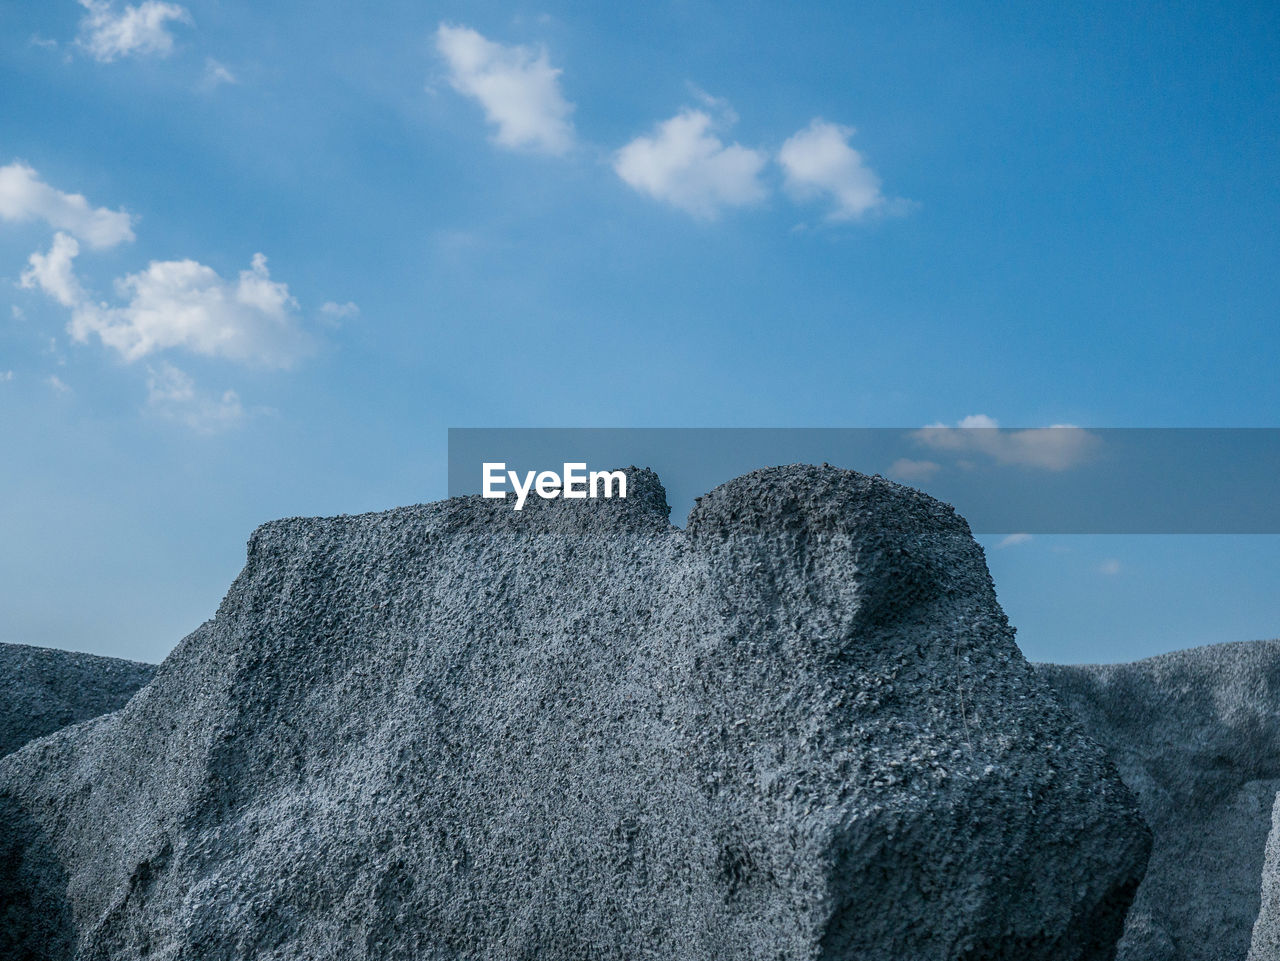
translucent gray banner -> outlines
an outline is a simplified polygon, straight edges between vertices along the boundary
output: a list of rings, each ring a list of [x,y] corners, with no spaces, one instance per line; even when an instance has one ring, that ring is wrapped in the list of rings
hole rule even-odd
[[[681,524],[697,495],[756,468],[795,463],[822,463],[885,476],[924,491],[955,506],[979,534],[1154,534],[1280,534],[1280,428],[1017,428],[936,426],[915,428],[451,428],[449,432],[448,486],[450,496],[481,493],[485,464],[502,463],[522,477],[529,471],[563,472],[565,464],[585,464],[588,470],[603,471],[630,465],[656,470],[667,490],[674,523]]]

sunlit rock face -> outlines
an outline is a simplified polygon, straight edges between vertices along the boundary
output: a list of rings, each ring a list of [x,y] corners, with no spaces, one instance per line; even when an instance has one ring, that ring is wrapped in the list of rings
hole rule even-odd
[[[374,515],[276,521],[253,533],[246,565],[212,621],[185,640],[124,710],[35,743],[0,763],[0,859],[11,949],[33,957],[89,959],[660,959],[1101,961],[1111,957],[1151,839],[1115,769],[1020,655],[968,525],[947,506],[889,481],[831,468],[796,466],[750,473],[703,496],[682,530],[670,525],[664,491],[653,474],[632,470],[626,500],[531,501],[518,513],[503,502],[468,497]]]

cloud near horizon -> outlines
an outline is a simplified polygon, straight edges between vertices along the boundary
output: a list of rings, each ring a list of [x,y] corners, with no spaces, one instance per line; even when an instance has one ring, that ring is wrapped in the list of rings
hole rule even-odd
[[[928,479],[934,475],[941,469],[941,465],[933,461],[904,458],[899,458],[893,462],[889,469],[889,476],[902,481],[920,481]]]
[[[44,182],[34,168],[20,161],[15,161],[0,168],[0,219],[21,223],[42,220],[55,230],[64,231],[95,248],[103,249],[134,240],[133,217],[123,209],[113,211],[103,207],[93,208],[82,194],[62,192]]]
[[[553,155],[564,155],[574,144],[574,132],[570,117],[575,107],[561,93],[559,79],[562,70],[551,65],[545,49],[516,45],[504,45],[489,40],[473,29],[441,23],[436,30],[436,47],[450,67],[449,82],[458,92],[479,102],[489,123],[495,127],[494,141],[503,147],[532,150]]]
[[[1052,471],[1061,471],[1075,467],[1091,458],[1101,442],[1098,436],[1082,428],[1066,424],[1018,430],[1000,429],[997,421],[985,414],[965,416],[954,428],[938,423],[926,427],[913,434],[918,442],[933,449],[961,453],[977,453],[985,455],[1000,464],[1022,466]]]

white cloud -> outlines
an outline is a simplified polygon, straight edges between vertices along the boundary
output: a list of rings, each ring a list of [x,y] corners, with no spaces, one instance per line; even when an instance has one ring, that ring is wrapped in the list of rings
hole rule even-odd
[[[940,465],[935,462],[926,460],[916,460],[905,458],[901,458],[894,461],[889,470],[890,476],[905,481],[917,481],[926,479],[937,473],[940,469]]]
[[[1098,566],[1098,571],[1104,575],[1113,576],[1119,574],[1122,568],[1120,562],[1116,559],[1107,559]]]
[[[72,388],[63,381],[57,375],[51,375],[46,378],[46,383],[57,392],[63,394],[67,394],[72,392]]]
[[[148,54],[166,56],[172,52],[174,40],[168,28],[170,22],[192,24],[192,19],[187,10],[179,5],[153,0],[146,0],[138,6],[127,5],[119,12],[109,0],[77,0],[87,11],[81,21],[77,44],[99,62],[110,63],[121,57]]]
[[[334,327],[340,326],[342,322],[359,316],[360,311],[358,305],[351,301],[341,304],[332,301],[324,303],[321,307],[320,311],[325,322]]]
[[[766,161],[765,153],[733,143],[727,146],[714,134],[712,118],[705,111],[686,109],[659,125],[651,136],[639,136],[616,153],[614,167],[620,178],[634,189],[702,218],[714,218],[723,208],[758,203],[766,197],[766,191],[759,178]]]
[[[117,293],[129,299],[128,306],[77,312],[70,331],[77,340],[85,341],[92,332],[131,361],[165,348],[180,347],[200,354],[267,366],[289,367],[306,346],[294,319],[296,305],[285,284],[271,280],[264,255],[255,253],[250,270],[241,271],[236,282],[226,281],[211,268],[191,260],[152,262],[147,269],[116,282]]]
[[[516,45],[508,46],[490,41],[471,28],[440,23],[436,33],[436,46],[450,67],[450,83],[457,91],[478,101],[484,109],[487,120],[496,127],[495,141],[505,147],[531,149],[555,155],[565,154],[573,144],[574,134],[569,117],[575,107],[564,98],[559,85],[560,69],[551,66],[545,50]]]
[[[0,382],[9,382],[13,380],[14,374],[13,370],[6,370],[4,371],[0,371]]]
[[[238,78],[228,67],[213,58],[206,58],[205,69],[201,83],[201,87],[205,90],[211,90],[223,84],[233,85],[239,83]]]
[[[20,285],[27,289],[40,289],[65,307],[75,308],[85,302],[85,295],[75,274],[73,261],[79,252],[79,244],[74,238],[59,231],[55,236],[49,252],[45,255],[35,251],[29,258],[29,266],[20,277]]]
[[[33,254],[22,280],[24,286],[38,287],[73,311],[68,330],[79,343],[94,335],[130,362],[170,347],[255,365],[288,367],[308,349],[307,339],[296,323],[297,306],[285,284],[271,280],[264,255],[255,253],[250,269],[241,271],[236,281],[225,280],[214,270],[193,260],[154,261],[144,270],[115,281],[116,293],[128,302],[121,306],[94,303],[84,292],[74,273],[72,261],[78,250],[75,240],[59,233],[48,254]]]
[[[1087,460],[1102,442],[1098,437],[1081,428],[1070,425],[1054,425],[1050,427],[1018,430],[1000,430],[996,419],[980,414],[963,418],[955,428],[935,423],[913,434],[919,442],[930,448],[955,452],[984,454],[1000,464],[1024,466],[1053,471],[1061,471],[1074,467]]]
[[[237,394],[229,389],[218,396],[199,391],[190,375],[166,361],[160,361],[156,366],[148,366],[148,408],[169,419],[177,421],[198,432],[211,433],[229,429],[239,424],[245,413]]]
[[[1003,538],[1000,542],[996,544],[996,549],[1004,549],[1029,543],[1033,540],[1032,535],[1027,533],[1014,533]]]
[[[778,154],[778,161],[785,173],[784,186],[795,199],[803,201],[828,196],[835,203],[827,218],[833,220],[850,220],[859,218],[885,204],[880,178],[867,165],[863,156],[849,145],[848,140],[855,132],[853,128],[838,125],[815,118],[808,127],[796,133],[784,143]]]
[[[43,220],[57,230],[66,231],[95,248],[105,248],[134,239],[131,216],[123,210],[112,211],[101,207],[93,209],[83,195],[65,193],[44,183],[33,168],[19,161],[0,168],[0,219],[18,222]]]

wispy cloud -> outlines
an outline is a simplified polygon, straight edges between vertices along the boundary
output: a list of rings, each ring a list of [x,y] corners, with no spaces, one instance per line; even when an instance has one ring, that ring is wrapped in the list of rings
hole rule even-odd
[[[133,217],[125,211],[91,206],[83,194],[63,192],[42,181],[34,168],[16,161],[0,168],[0,219],[18,222],[42,220],[55,229],[68,232],[93,247],[106,248],[136,239],[132,228]]]
[[[44,382],[59,394],[68,394],[72,392],[72,388],[56,375],[49,375]]]
[[[171,23],[192,24],[192,18],[184,7],[171,3],[148,0],[137,6],[127,5],[120,11],[110,0],[77,0],[86,11],[80,23],[77,45],[98,62],[109,63],[123,57],[146,55],[167,56],[173,51],[174,39],[168,28]]]
[[[925,480],[934,475],[941,469],[941,465],[935,462],[927,460],[917,460],[906,458],[901,458],[894,461],[889,470],[889,475],[894,478],[905,481],[920,481]]]
[[[337,327],[346,321],[358,317],[360,313],[358,305],[350,301],[340,304],[336,302],[331,301],[323,303],[320,309],[322,320],[330,326]]]
[[[201,392],[188,374],[167,361],[162,361],[148,368],[148,408],[159,415],[178,422],[199,433],[215,433],[235,427],[244,419],[245,412],[236,392],[228,390],[219,395]]]
[[[225,65],[211,57],[206,57],[205,67],[200,86],[204,91],[209,91],[223,85],[234,85],[239,83],[238,77]]]
[[[517,45],[511,46],[490,41],[473,29],[441,23],[436,31],[436,47],[450,67],[449,81],[456,91],[479,102],[488,120],[496,129],[494,141],[503,147],[528,149],[554,155],[565,154],[573,145],[574,133],[570,118],[574,106],[561,94],[559,78],[562,70],[551,66],[545,49]]]
[[[42,290],[73,312],[68,328],[74,340],[85,343],[94,335],[130,362],[164,349],[177,348],[205,356],[220,357],[250,365],[289,367],[309,348],[308,340],[296,322],[297,305],[285,284],[271,279],[265,256],[255,253],[250,268],[240,272],[236,280],[225,280],[214,269],[193,260],[152,261],[146,269],[115,281],[117,295],[128,302],[115,307],[92,301],[74,273],[73,261],[79,250],[75,239],[59,232],[48,254],[33,253],[21,284]]]
[[[1114,558],[1103,561],[1098,568],[1099,573],[1109,576],[1113,576],[1117,575],[1121,572],[1122,566],[1119,560]]]
[[[931,425],[914,433],[917,441],[932,449],[961,453],[975,453],[985,455],[1000,464],[1023,466],[1052,471],[1063,471],[1077,466],[1092,457],[1101,443],[1097,436],[1084,429],[1071,425],[1054,425],[1050,427],[1015,430],[1000,429],[997,421],[985,414],[966,416],[954,427],[938,424]]]
[[[848,144],[855,129],[814,118],[809,125],[786,140],[778,154],[778,162],[784,173],[784,187],[798,202],[826,197],[833,204],[827,219],[835,221],[855,220],[885,206],[886,201],[881,191],[881,180],[867,164],[862,154]]]
[[[613,167],[620,178],[634,189],[704,219],[714,218],[725,208],[757,204],[766,198],[766,190],[760,178],[768,157],[762,152],[733,143],[726,145],[714,132],[715,122],[704,110],[687,109],[659,124],[651,135],[637,137],[616,153]]]
[[[1007,536],[995,545],[997,549],[1005,549],[1030,543],[1033,539],[1032,535],[1028,533],[1014,533]]]

